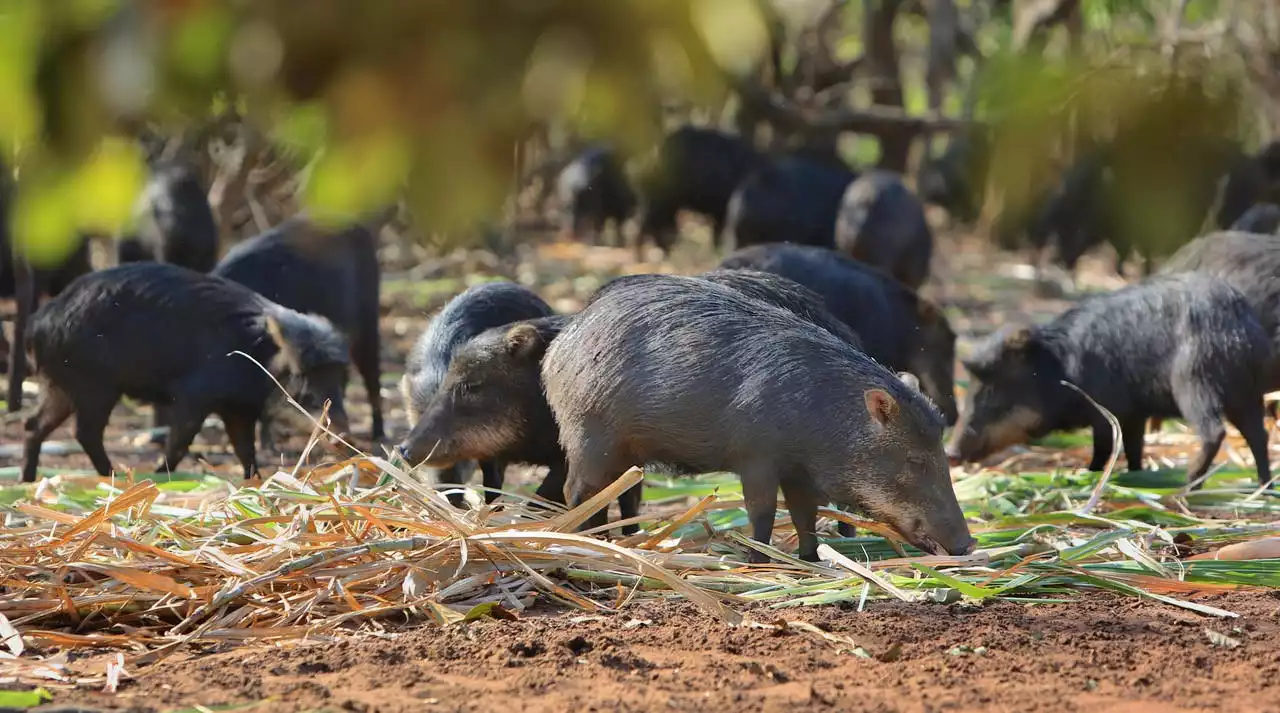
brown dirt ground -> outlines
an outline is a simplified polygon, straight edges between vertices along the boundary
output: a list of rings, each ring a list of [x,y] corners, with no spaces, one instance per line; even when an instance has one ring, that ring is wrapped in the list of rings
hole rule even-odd
[[[184,651],[153,666],[139,668],[114,697],[91,690],[55,690],[58,706],[74,704],[107,710],[154,711],[265,701],[253,711],[550,711],[731,710],[1004,711],[1048,710],[1089,711],[1279,710],[1280,639],[1277,635],[1280,595],[1243,591],[1203,600],[1241,614],[1236,621],[1211,620],[1171,606],[1101,593],[1081,594],[1073,604],[994,603],[982,608],[873,602],[864,613],[833,607],[749,612],[756,620],[799,619],[851,637],[884,661],[856,658],[809,634],[730,628],[685,602],[638,602],[613,615],[583,620],[562,609],[540,606],[516,621],[484,621],[442,629],[424,622],[382,622],[383,632],[317,645],[250,646]],[[991,287],[992,254],[945,246],[930,290],[940,302],[958,310],[952,321],[963,337],[988,331],[994,324],[1057,312],[1066,302],[1032,296],[1026,282],[1009,290]],[[558,309],[566,309],[601,280],[580,276],[637,271],[628,250],[589,253],[555,245],[537,257],[537,281]],[[407,426],[394,384],[409,345],[425,323],[426,311],[386,299],[383,324],[389,435],[396,438]],[[148,410],[121,406],[108,433],[107,448],[116,462],[143,469],[159,455],[156,447],[133,441],[149,420]],[[235,479],[239,471],[221,433],[207,429],[194,450],[211,472]],[[358,384],[348,393],[357,436],[368,433],[367,402]],[[0,449],[14,449],[21,441],[21,420],[0,417]],[[109,654],[72,653],[72,667],[99,675]],[[305,439],[299,435],[281,441],[286,454],[260,454],[263,464],[293,460]],[[86,469],[83,454],[43,456],[41,466]],[[1206,627],[1242,641],[1234,650],[1211,645]],[[986,647],[985,653],[948,654],[957,646]],[[1116,279],[1100,272],[1093,287],[1114,287]],[[690,258],[692,269],[706,269],[710,261],[703,255]],[[69,425],[52,437],[74,443]]]
[[[865,711],[1279,711],[1280,597],[1270,593],[1232,593],[1202,600],[1241,614],[1237,620],[1211,620],[1169,606],[1096,592],[1070,604],[1029,605],[1004,602],[980,607],[871,603],[863,613],[837,607],[775,611],[757,607],[750,615],[763,622],[782,616],[853,638],[882,661],[835,652],[829,644],[808,634],[728,627],[685,602],[642,602],[614,615],[577,620],[560,610],[528,615],[516,621],[487,620],[443,629],[430,624],[331,644],[246,648],[162,662],[114,695],[79,690],[58,697],[60,702],[142,713],[198,704],[210,706],[266,700],[261,710],[288,711],[340,710],[385,713],[428,711],[856,710]],[[1212,629],[1242,642],[1235,649],[1212,645],[1204,630]],[[985,653],[947,653],[961,645]],[[88,658],[79,665],[101,666],[101,658]]]

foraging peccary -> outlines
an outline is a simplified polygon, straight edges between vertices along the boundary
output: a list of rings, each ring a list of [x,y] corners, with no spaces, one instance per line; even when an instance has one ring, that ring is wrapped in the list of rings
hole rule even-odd
[[[1243,434],[1256,460],[1259,482],[1270,481],[1263,399],[1272,354],[1266,332],[1243,295],[1227,282],[1207,275],[1189,273],[1161,276],[1115,292],[1086,299],[1048,323],[1031,328],[1007,328],[985,340],[964,363],[972,377],[966,403],[947,452],[956,460],[977,461],[1006,447],[1062,429],[1093,427],[1093,454],[1089,469],[1102,470],[1113,448],[1112,430],[1106,418],[1085,398],[1060,382],[1071,382],[1118,419],[1130,470],[1141,470],[1146,420],[1182,416],[1199,433],[1201,449],[1187,469],[1190,483],[1205,475],[1225,436],[1223,416]]]
[[[370,224],[358,223],[341,230],[325,230],[302,218],[294,218],[267,232],[240,243],[227,253],[214,269],[212,274],[234,281],[287,308],[324,317],[345,335],[351,349],[350,361],[356,368],[366,390],[372,414],[371,440],[380,441],[385,437],[382,407],[379,320],[380,269],[377,258],[377,232]],[[264,441],[268,440],[268,419],[263,420]]]
[[[113,408],[122,396],[168,407],[170,429],[165,456],[158,467],[176,468],[209,413],[218,413],[247,479],[257,470],[253,428],[269,400],[278,395],[278,388],[258,364],[230,352],[243,351],[283,380],[305,408],[317,411],[327,399],[334,426],[346,429],[341,385],[347,366],[347,342],[325,319],[284,308],[233,282],[163,263],[130,263],[82,276],[33,315],[29,344],[43,387],[39,410],[27,422],[23,480],[35,480],[41,445],[48,435],[74,413],[76,417],[76,437],[100,475],[110,475],[112,468],[103,444],[103,433]]]
[[[618,154],[608,146],[593,146],[582,152],[562,170],[557,179],[557,193],[563,215],[562,230],[576,238],[594,243],[600,239],[607,223],[611,221],[618,239],[615,244],[621,244],[623,224],[636,210],[637,200]]]
[[[540,297],[525,287],[509,282],[495,282],[474,286],[454,297],[433,318],[410,352],[400,387],[413,429],[400,447],[400,451],[413,465],[429,457],[437,440],[442,440],[446,449],[465,448],[466,435],[456,436],[441,430],[440,414],[443,406],[433,406],[434,402],[452,398],[446,387],[454,355],[464,344],[487,330],[524,320],[550,316],[553,310]],[[487,501],[492,501],[503,484],[506,463],[497,459],[485,459],[480,464]],[[455,484],[465,483],[464,459],[445,458],[443,451],[440,458],[433,457],[428,463],[449,461],[437,476],[441,482]],[[475,436],[474,440],[488,439],[491,446],[492,440],[508,433],[496,428]],[[460,504],[460,494],[453,497],[455,504]],[[491,447],[496,454],[503,447]]]
[[[564,453],[558,441],[558,431],[543,392],[540,373],[541,361],[547,347],[569,320],[567,316],[554,315],[492,327],[455,346],[434,391],[422,390],[430,398],[413,404],[415,426],[398,448],[405,461],[450,470],[451,482],[462,482],[457,465],[478,460],[484,473],[487,499],[491,501],[504,484],[504,464],[517,463],[548,467],[549,471],[536,495],[562,504],[566,468]],[[419,370],[419,383],[426,380]],[[413,392],[411,383],[405,390]]]
[[[837,250],[861,262],[882,269],[910,288],[918,290],[928,277],[933,250],[934,238],[925,216],[922,203],[903,183],[899,175],[890,171],[874,170],[863,174],[850,184],[844,194],[835,227],[835,246]]]
[[[734,471],[741,477],[755,539],[767,543],[773,528],[777,488],[781,485],[800,538],[800,556],[815,559],[817,505],[830,501],[852,505],[892,524],[912,543],[929,552],[967,553],[974,544],[952,489],[942,443],[943,417],[913,388],[851,346],[792,313],[697,278],[655,275],[648,279],[617,284],[602,290],[550,345],[542,365],[544,386],[568,459],[567,493],[570,506],[584,502],[633,465],[660,462],[687,472]],[[623,503],[624,519],[638,512],[638,499]],[[606,516],[599,512],[588,525],[605,525]]]
[[[119,238],[116,245],[118,262],[156,261],[170,263],[201,272],[211,271],[218,259],[218,229],[212,210],[194,167],[182,162],[172,161],[156,165],[139,201],[137,211],[138,224],[135,233]]]
[[[646,172],[641,181],[643,200],[640,218],[640,245],[649,238],[666,253],[670,252],[676,238],[677,214],[682,210],[696,212],[712,219],[712,239],[718,243],[724,228],[730,199],[738,185],[752,172],[766,164],[767,159],[742,138],[711,129],[684,125],[667,135],[659,147],[655,164]]]

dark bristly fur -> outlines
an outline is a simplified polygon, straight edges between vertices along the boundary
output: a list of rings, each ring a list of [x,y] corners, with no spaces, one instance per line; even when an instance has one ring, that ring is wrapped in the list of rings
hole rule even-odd
[[[859,350],[863,350],[861,339],[852,329],[829,311],[818,294],[812,290],[783,276],[761,271],[745,269],[738,270],[718,269],[701,274],[701,278],[727,287],[746,296],[787,310],[829,332]]]
[[[725,258],[720,268],[761,270],[788,278],[820,295],[829,311],[857,333],[868,355],[891,369],[910,372],[920,379],[921,389],[941,409],[949,424],[955,421],[957,412],[954,391],[955,334],[941,311],[887,274],[827,249],[787,244],[772,244],[743,249]]]
[[[845,166],[807,156],[786,155],[776,157],[767,165],[753,173],[739,184],[729,203],[723,241],[727,250],[769,243],[786,242],[831,248],[835,246],[835,231],[842,200],[847,187],[857,178],[857,174]]]
[[[1267,385],[1268,390],[1280,389],[1280,237],[1242,232],[1225,232],[1211,234],[1198,238],[1182,248],[1162,266],[1162,274],[1196,272],[1217,277],[1226,281],[1242,293],[1254,310],[1270,337],[1274,362]]]

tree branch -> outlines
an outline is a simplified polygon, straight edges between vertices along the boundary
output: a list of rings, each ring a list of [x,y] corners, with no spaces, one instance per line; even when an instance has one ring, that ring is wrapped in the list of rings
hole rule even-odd
[[[857,109],[845,107],[820,110],[808,110],[749,81],[733,80],[733,86],[745,104],[750,105],[753,111],[780,130],[790,133],[805,133],[831,131],[844,132],[848,131],[877,134],[891,131],[895,132],[918,133],[925,131],[954,131],[967,129],[973,126],[973,122],[957,119],[911,116],[896,108],[876,107]]]

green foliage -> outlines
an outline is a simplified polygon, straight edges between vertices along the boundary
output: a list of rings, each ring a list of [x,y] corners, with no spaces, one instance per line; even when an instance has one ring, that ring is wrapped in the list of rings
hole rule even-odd
[[[0,708],[13,710],[33,708],[53,700],[52,695],[43,687],[30,690],[22,691],[0,691]]]
[[[723,93],[722,71],[741,71],[758,56],[766,35],[755,4],[730,0],[583,0],[369,3],[348,0],[264,1],[249,3],[92,0],[52,3],[35,0],[15,0],[0,7],[0,146],[20,172],[16,234],[35,263],[47,264],[66,254],[82,231],[115,232],[138,190],[139,164],[121,157],[110,136],[128,135],[140,119],[176,129],[207,118],[211,108],[242,108],[252,121],[305,156],[317,155],[305,195],[318,220],[346,221],[404,195],[434,230],[451,230],[493,219],[510,185],[514,144],[540,122],[556,120],[586,135],[611,135],[625,148],[647,148],[661,131],[659,107],[664,96],[712,102]]]
[[[1066,61],[1037,60],[1011,55],[993,58],[982,79],[981,106],[993,129],[994,153],[991,183],[1000,206],[1015,216],[1027,211],[1058,181],[1063,170],[1086,153],[1104,146],[1109,152],[1112,188],[1107,194],[1120,235],[1157,255],[1166,254],[1197,232],[1217,188],[1213,178],[1223,174],[1231,159],[1231,144],[1243,134],[1245,115],[1241,79],[1222,66],[1187,62],[1172,72],[1165,58],[1155,53],[1100,63],[1085,58]]]

